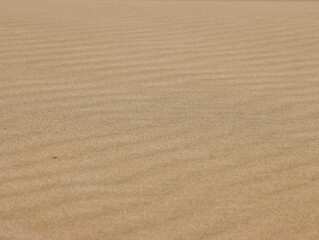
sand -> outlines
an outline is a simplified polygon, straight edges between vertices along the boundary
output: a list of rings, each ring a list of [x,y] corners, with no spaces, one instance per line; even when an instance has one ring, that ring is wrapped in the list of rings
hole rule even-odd
[[[0,0],[0,240],[129,240],[288,239],[319,240],[319,2],[227,1],[138,1],[76,0]]]

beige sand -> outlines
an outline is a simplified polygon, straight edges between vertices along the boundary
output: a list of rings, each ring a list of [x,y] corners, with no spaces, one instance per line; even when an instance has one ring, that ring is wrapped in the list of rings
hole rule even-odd
[[[148,1],[65,0],[0,0],[0,240],[7,240],[105,240],[131,240],[282,239],[319,240],[319,2],[296,2]]]

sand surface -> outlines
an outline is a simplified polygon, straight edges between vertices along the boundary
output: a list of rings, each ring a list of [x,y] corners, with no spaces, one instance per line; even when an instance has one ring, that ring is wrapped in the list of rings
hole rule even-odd
[[[279,239],[318,240],[319,233],[319,2],[285,2],[173,1],[41,0],[0,0],[0,240],[138,240]]]

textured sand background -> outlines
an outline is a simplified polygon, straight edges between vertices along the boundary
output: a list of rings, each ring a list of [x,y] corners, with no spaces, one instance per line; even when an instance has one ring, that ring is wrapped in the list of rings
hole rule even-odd
[[[146,1],[59,0],[0,0],[0,240],[66,240],[119,240],[130,239],[135,240],[278,239],[319,240],[319,2],[298,2]]]

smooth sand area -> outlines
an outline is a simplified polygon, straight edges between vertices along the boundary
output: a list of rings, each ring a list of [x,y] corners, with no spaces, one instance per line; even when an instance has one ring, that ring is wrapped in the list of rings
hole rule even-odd
[[[319,240],[319,2],[293,1],[289,2],[257,1],[136,1],[78,0],[0,0],[0,240],[208,240],[212,239],[255,240]]]

